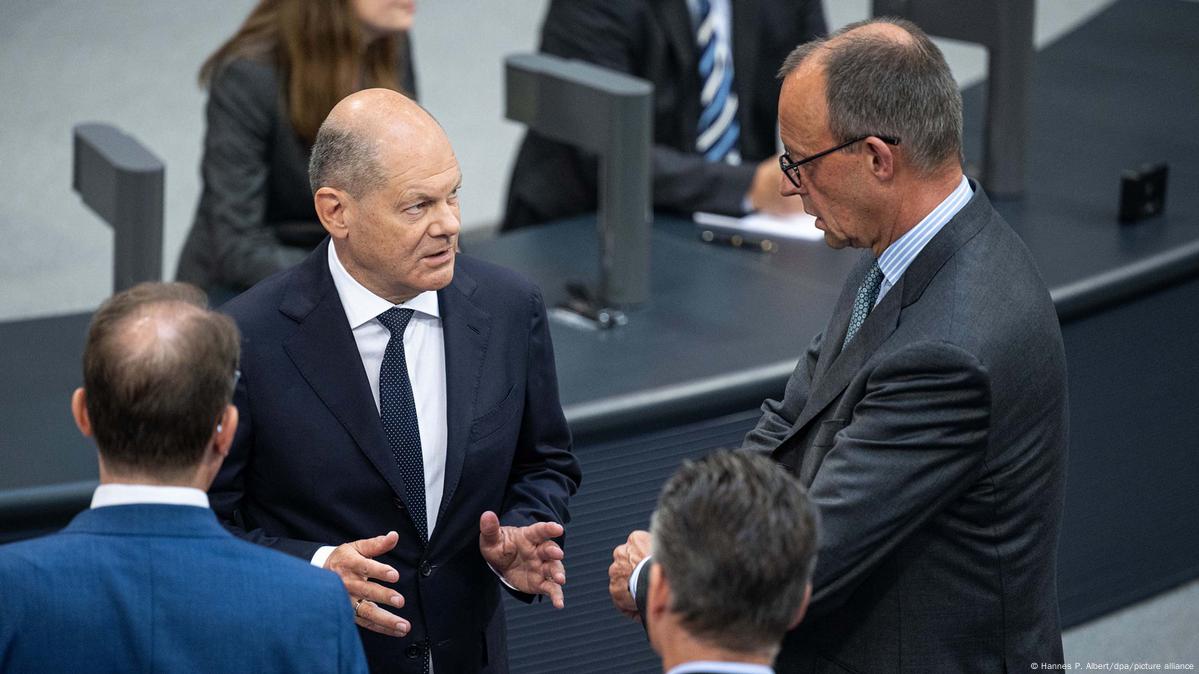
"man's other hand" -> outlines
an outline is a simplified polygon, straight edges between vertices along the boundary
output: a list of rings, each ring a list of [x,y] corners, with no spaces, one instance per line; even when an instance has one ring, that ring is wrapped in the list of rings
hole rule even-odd
[[[523,527],[501,526],[495,512],[487,511],[481,515],[479,545],[481,554],[488,563],[509,585],[522,592],[549,596],[555,608],[564,608],[563,587],[566,581],[563,551],[553,539],[564,534],[564,528],[559,523],[543,522]]]
[[[652,540],[648,531],[636,530],[629,535],[626,543],[615,548],[613,554],[613,562],[609,568],[609,591],[613,602],[618,610],[628,618],[640,619],[636,602],[629,589],[630,577],[639,562],[652,554]]]
[[[355,621],[359,626],[384,635],[403,637],[412,629],[409,622],[381,608],[380,604],[400,608],[404,606],[404,598],[394,590],[369,580],[374,579],[393,583],[398,581],[399,575],[395,568],[372,559],[393,549],[398,542],[398,534],[394,530],[384,535],[353,541],[336,547],[325,562],[324,567],[338,574],[346,588],[355,611]]]
[[[797,213],[803,210],[803,198],[785,197],[780,193],[781,180],[786,180],[781,171],[777,157],[771,157],[760,163],[755,172],[754,178],[747,196],[751,206],[754,210],[774,215],[783,215]]]

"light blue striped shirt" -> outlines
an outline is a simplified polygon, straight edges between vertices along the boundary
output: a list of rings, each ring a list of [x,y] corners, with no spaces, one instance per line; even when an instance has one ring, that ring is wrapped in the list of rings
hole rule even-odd
[[[967,178],[963,176],[959,185],[954,191],[914,227],[885,249],[877,261],[883,276],[875,306],[880,302],[887,293],[900,279],[905,271],[927,244],[972,198],[973,191]]]

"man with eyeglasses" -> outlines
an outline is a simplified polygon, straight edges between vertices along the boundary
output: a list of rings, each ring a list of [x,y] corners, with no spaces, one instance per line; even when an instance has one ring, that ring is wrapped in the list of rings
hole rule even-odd
[[[97,442],[100,481],[89,507],[56,535],[0,547],[0,670],[15,672],[201,672],[366,672],[367,664],[341,581],[334,574],[235,538],[219,524],[205,493],[229,451],[240,418],[231,400],[236,384],[240,337],[232,319],[208,310],[201,290],[184,284],[140,284],[105,301],[91,321],[83,358],[83,386],[73,393],[70,407],[80,431]]]
[[[808,621],[788,634],[777,662],[778,672],[1011,672],[1063,662],[1054,575],[1068,441],[1064,351],[1054,306],[1026,246],[994,210],[980,186],[961,171],[961,96],[940,52],[919,28],[907,21],[882,19],[849,26],[830,37],[797,47],[781,67],[782,194],[800,197],[830,246],[864,248],[860,264],[850,274],[829,324],[802,355],[780,401],[768,400],[744,444],[795,470],[821,514],[823,524]],[[634,611],[627,580],[649,547],[645,533],[636,532],[614,554],[610,589],[619,608]]]

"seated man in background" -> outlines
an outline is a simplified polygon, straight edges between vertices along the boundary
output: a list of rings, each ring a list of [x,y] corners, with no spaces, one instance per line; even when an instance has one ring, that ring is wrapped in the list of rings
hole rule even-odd
[[[650,641],[669,674],[724,673],[769,674],[784,634],[801,621],[811,590],[810,578],[816,547],[816,518],[800,482],[766,457],[748,453],[718,452],[695,462],[688,461],[664,486],[651,522],[655,564],[648,566],[648,587],[642,607]]]
[[[74,391],[70,408],[83,435],[97,439],[100,479],[90,508],[55,535],[0,547],[0,669],[7,671],[142,671],[365,672],[367,666],[342,585],[336,576],[279,553],[235,539],[219,525],[205,494],[229,449],[238,423],[238,412],[230,403],[237,376],[239,337],[232,320],[207,310],[200,290],[183,284],[143,284],[116,295],[101,306],[90,325],[84,355],[84,387]]]
[[[754,209],[774,213],[799,212],[800,200],[785,200],[778,194],[777,103],[779,84],[773,74],[791,48],[827,31],[820,0],[556,0],[551,3],[542,29],[540,51],[561,57],[580,60],[645,79],[654,86],[653,119],[654,144],[651,156],[653,207],[658,210],[689,214],[698,210],[738,216]],[[595,157],[529,131],[515,160],[502,230],[509,230],[593,211],[597,204],[597,163]]]

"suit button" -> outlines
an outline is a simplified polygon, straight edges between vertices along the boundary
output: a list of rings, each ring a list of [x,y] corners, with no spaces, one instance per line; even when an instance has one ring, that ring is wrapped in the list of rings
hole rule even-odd
[[[408,658],[413,659],[420,657],[423,649],[419,646],[415,645],[409,645],[405,651],[405,654]]]
[[[429,577],[432,573],[434,567],[426,561],[422,561],[419,567],[419,571],[422,577]]]
[[[397,510],[405,510],[405,505],[401,498],[397,497],[393,497],[393,504]]]

